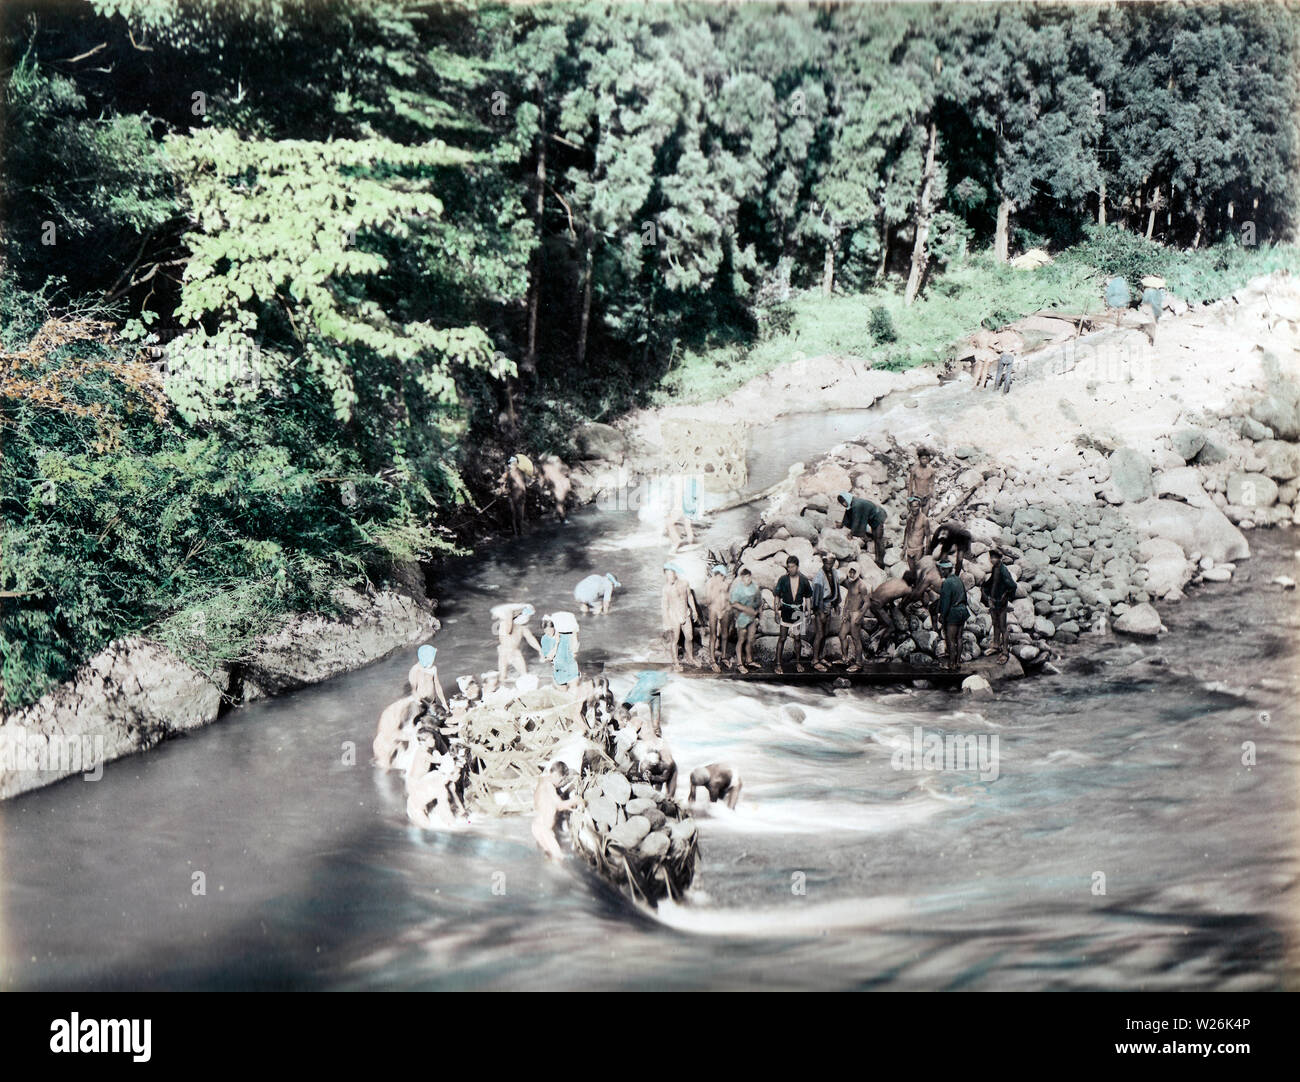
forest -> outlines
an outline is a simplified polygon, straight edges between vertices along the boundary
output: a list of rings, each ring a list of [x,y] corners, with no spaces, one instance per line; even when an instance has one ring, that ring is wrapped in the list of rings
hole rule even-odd
[[[144,633],[209,672],[295,611],[326,611],[338,583],[382,579],[482,540],[501,510],[481,513],[511,452],[571,454],[574,426],[751,374],[755,357],[787,358],[799,326],[831,317],[830,344],[892,366],[939,362],[962,334],[1049,304],[1098,304],[1104,276],[1159,273],[1191,301],[1227,295],[1251,274],[1296,264],[1300,9],[1295,3],[1035,4],[461,4],[400,0],[7,0],[0,13],[0,658],[4,705],[28,703],[114,637]],[[1008,269],[1009,258],[1037,247],[1055,262],[1028,275]]]

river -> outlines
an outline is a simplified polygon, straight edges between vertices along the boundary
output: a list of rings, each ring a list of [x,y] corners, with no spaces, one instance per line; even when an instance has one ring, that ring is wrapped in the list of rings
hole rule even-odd
[[[674,680],[663,695],[665,733],[683,770],[720,759],[744,776],[742,803],[701,817],[702,868],[687,904],[662,906],[658,921],[632,910],[574,860],[548,865],[518,820],[443,837],[407,825],[400,779],[366,765],[378,712],[403,692],[408,653],[300,692],[249,706],[204,729],[106,767],[100,782],[72,779],[0,804],[0,989],[695,989],[702,988],[969,989],[1267,989],[1296,986],[1300,752],[1296,712],[1297,595],[1267,584],[1276,573],[1297,573],[1293,531],[1255,531],[1233,583],[1195,588],[1183,604],[1161,607],[1171,633],[1154,644],[1084,636],[1061,671],[976,702],[939,691],[799,691],[702,679]],[[590,571],[614,571],[624,584],[609,615],[584,620],[582,663],[644,661],[657,627],[662,543],[629,512],[592,509],[450,566],[437,588],[444,627],[437,640],[442,678],[494,665],[486,610],[503,599],[529,599],[541,610],[571,606],[572,583]],[[760,430],[750,457],[750,482],[757,489],[872,422],[861,412],[782,419]],[[897,769],[920,732],[997,740],[997,771]],[[726,513],[713,536],[740,532],[752,509]],[[780,708],[787,702],[804,709],[802,723]]]

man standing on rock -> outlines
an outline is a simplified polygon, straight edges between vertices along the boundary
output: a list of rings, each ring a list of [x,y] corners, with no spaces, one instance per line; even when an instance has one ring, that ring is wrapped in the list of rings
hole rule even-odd
[[[836,558],[829,554],[823,554],[821,566],[812,579],[812,598],[811,605],[814,622],[814,637],[812,650],[813,668],[822,673],[829,670],[822,657],[828,630],[841,602],[841,588],[836,569]],[[841,642],[841,655],[845,652]]]
[[[863,657],[861,638],[861,621],[867,605],[868,593],[864,582],[855,563],[849,567],[843,585],[843,597],[839,627],[842,657],[848,662],[847,672],[860,672]]]
[[[955,520],[950,519],[944,522],[935,532],[930,548],[930,553],[934,554],[938,549],[937,556],[940,569],[948,554],[955,553],[956,559],[956,572],[960,575],[963,564],[963,557],[971,554],[972,535],[968,529]]]
[[[687,663],[694,666],[693,639],[693,625],[700,620],[692,592],[679,565],[670,562],[664,565],[665,581],[662,598],[662,626],[668,638],[669,654],[674,669],[680,671],[682,666],[678,658],[678,645],[683,641]]]
[[[810,582],[799,570],[799,559],[791,555],[786,562],[787,574],[778,579],[775,595],[778,607],[779,627],[775,669],[778,674],[783,672],[783,649],[787,634],[793,634],[795,672],[805,672],[801,659],[803,634],[808,610],[811,604],[813,595]]]
[[[857,537],[865,541],[868,536],[873,540],[876,562],[879,567],[884,568],[884,525],[887,515],[884,508],[867,499],[853,496],[850,492],[840,492],[837,497],[838,501],[846,510],[840,526],[847,528],[851,536]]]
[[[1006,565],[1006,554],[999,548],[993,548],[990,552],[992,569],[981,590],[982,600],[988,606],[992,621],[993,639],[990,651],[996,653],[1001,664],[1009,659],[1009,648],[1007,632],[1008,607],[1016,595],[1017,585]]]
[[[918,496],[913,495],[908,498],[908,516],[904,527],[903,550],[910,570],[915,571],[918,562],[925,553],[929,542],[930,524]]]
[[[754,667],[753,648],[762,602],[760,588],[752,581],[752,570],[748,567],[742,567],[738,578],[730,590],[729,598],[734,615],[735,626],[737,630],[736,659],[738,671],[743,674],[748,673],[750,665]]]
[[[965,584],[955,570],[952,562],[942,558],[937,565],[944,576],[938,607],[946,645],[946,668],[959,669],[963,633],[965,624],[969,617]]]
[[[909,472],[907,487],[907,496],[918,498],[922,511],[927,511],[932,497],[936,468],[932,463],[932,456],[928,448],[923,446],[917,449],[917,462]]]
[[[730,593],[724,564],[713,566],[706,591],[705,603],[708,611],[709,659],[710,668],[715,672],[720,672],[720,662],[726,663],[726,644],[730,629]]]
[[[595,574],[586,577],[578,583],[574,590],[574,598],[581,605],[583,613],[604,614],[608,613],[613,590],[622,586],[611,572],[603,575]]]

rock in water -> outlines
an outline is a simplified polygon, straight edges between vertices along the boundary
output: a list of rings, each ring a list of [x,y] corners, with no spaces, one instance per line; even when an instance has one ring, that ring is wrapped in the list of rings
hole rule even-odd
[[[631,798],[632,788],[631,784],[625,776],[618,772],[610,771],[603,775],[601,779],[601,787],[603,794],[616,804],[626,804]]]
[[[1216,582],[1226,582],[1230,580],[1233,572],[1231,567],[1226,565],[1218,565],[1202,572],[1202,577],[1205,581]]]
[[[1114,620],[1113,627],[1115,631],[1139,637],[1154,638],[1166,629],[1162,623],[1156,609],[1147,602],[1130,608]]]
[[[660,858],[668,853],[670,846],[670,835],[662,831],[655,831],[646,835],[641,841],[638,847],[638,852],[643,856],[654,859]]]
[[[802,724],[806,719],[806,713],[802,708],[792,704],[783,704],[780,709],[780,715],[782,719],[795,724]]]
[[[625,849],[634,848],[650,831],[650,822],[645,816],[633,816],[608,832],[609,841]]]
[[[961,686],[962,692],[976,695],[991,694],[992,688],[988,680],[983,675],[972,675],[964,680]]]

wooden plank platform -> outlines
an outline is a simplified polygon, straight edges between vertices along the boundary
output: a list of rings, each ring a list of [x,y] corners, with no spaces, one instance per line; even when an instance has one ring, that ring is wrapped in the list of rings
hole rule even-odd
[[[716,673],[708,668],[688,667],[676,672],[660,661],[640,664],[626,663],[605,666],[606,674],[629,675],[648,670],[664,671],[675,677],[696,678],[796,685],[830,685],[841,679],[847,680],[851,686],[873,686],[905,684],[915,680],[925,680],[942,687],[959,686],[972,672],[964,667],[958,670],[879,663],[868,664],[855,674],[833,667],[824,674],[806,665],[802,674],[789,667],[782,673],[777,673],[770,668],[752,669],[745,674],[725,669]]]

